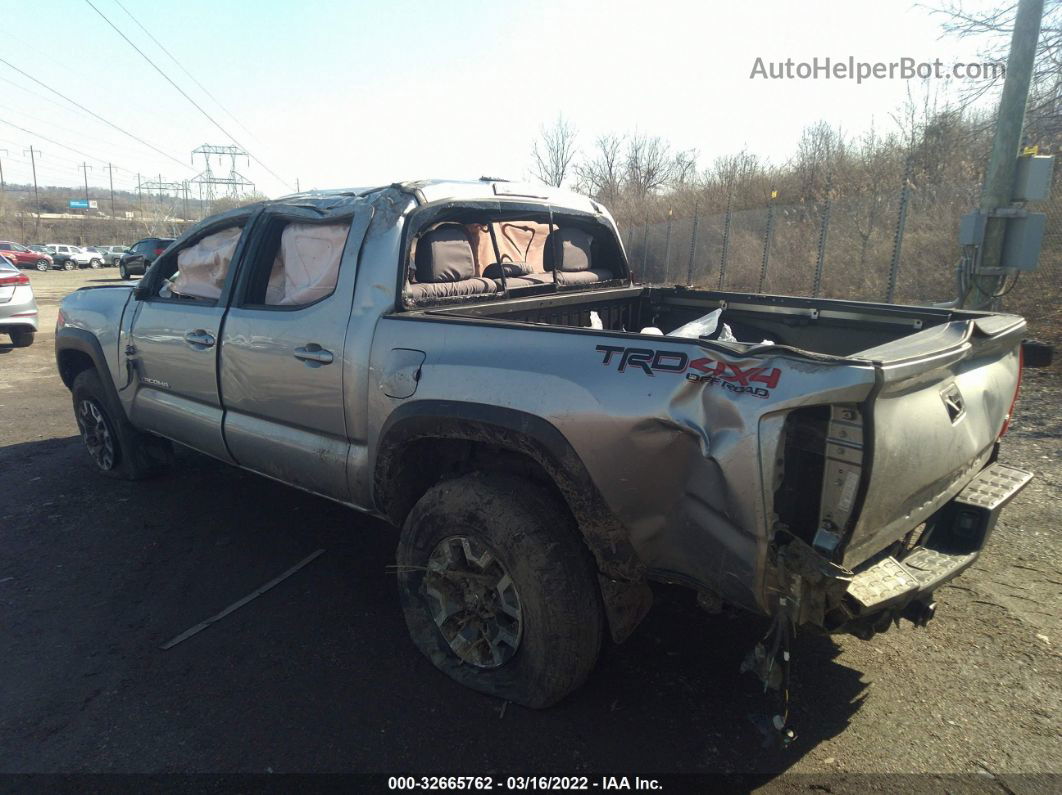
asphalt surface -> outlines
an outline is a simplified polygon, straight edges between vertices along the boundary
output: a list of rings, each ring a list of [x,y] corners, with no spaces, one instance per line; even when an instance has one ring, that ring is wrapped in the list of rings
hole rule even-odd
[[[172,475],[140,483],[115,482],[95,474],[77,436],[68,393],[54,371],[52,330],[58,298],[80,285],[118,279],[113,270],[31,274],[45,328],[30,349],[0,349],[0,772],[344,772],[476,774],[754,772],[771,786],[829,786],[862,773],[909,772],[948,774],[989,791],[1039,791],[1059,782],[1042,774],[1062,771],[1062,610],[1059,532],[1062,457],[1059,371],[1028,371],[1017,421],[1006,440],[1003,460],[1036,471],[1038,479],[1009,507],[977,566],[938,594],[938,617],[924,630],[905,624],[868,642],[801,633],[793,648],[793,722],[799,739],[787,749],[764,749],[749,716],[762,710],[761,692],[738,664],[766,627],[741,614],[706,615],[677,594],[666,593],[631,640],[607,650],[588,684],[552,710],[530,711],[463,689],[433,669],[407,638],[390,571],[398,535],[392,528],[336,505],[184,450]],[[161,644],[243,597],[321,547],[326,553],[266,594],[168,651]]]

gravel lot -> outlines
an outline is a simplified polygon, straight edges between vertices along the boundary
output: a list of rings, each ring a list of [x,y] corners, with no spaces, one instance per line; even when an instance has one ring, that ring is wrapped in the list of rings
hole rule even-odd
[[[707,616],[673,593],[665,595],[629,643],[606,650],[598,670],[585,687],[553,710],[531,712],[461,688],[434,670],[407,639],[389,569],[397,534],[380,522],[190,452],[181,452],[174,474],[142,483],[115,482],[95,475],[77,437],[68,394],[54,371],[52,342],[57,300],[79,285],[118,281],[113,270],[30,274],[43,312],[42,331],[29,349],[0,348],[0,772],[263,772],[370,771],[392,774],[756,772],[773,788],[824,786],[861,773],[924,772],[972,776],[954,779],[992,791],[1030,791],[1059,785],[1058,778],[1014,774],[1062,772],[1062,575],[1059,571],[1062,459],[1059,368],[1027,372],[1017,422],[1006,439],[1002,460],[1037,472],[1037,478],[1005,513],[977,567],[938,593],[938,617],[923,631],[906,624],[868,642],[801,634],[794,646],[794,723],[799,740],[787,750],[764,750],[749,718],[762,704],[752,678],[737,671],[743,655],[765,627],[745,615]],[[159,645],[252,591],[320,547],[327,553],[267,594],[168,652]]]

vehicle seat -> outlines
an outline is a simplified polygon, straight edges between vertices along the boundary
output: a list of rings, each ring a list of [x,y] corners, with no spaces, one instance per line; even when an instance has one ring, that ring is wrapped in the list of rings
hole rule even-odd
[[[414,274],[416,281],[409,284],[408,295],[417,303],[433,299],[461,296],[495,294],[499,286],[492,280],[475,276],[475,262],[471,244],[463,226],[456,224],[442,224],[419,238],[416,245]]]
[[[614,278],[613,271],[593,268],[593,238],[591,234],[577,228],[562,228],[550,233],[546,240],[544,250],[544,266],[547,271],[555,271],[558,285],[578,285],[610,280]],[[560,260],[559,267],[556,261],[559,248]]]

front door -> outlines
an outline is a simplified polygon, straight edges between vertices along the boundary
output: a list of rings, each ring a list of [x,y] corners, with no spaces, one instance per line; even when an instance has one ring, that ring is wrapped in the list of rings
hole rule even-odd
[[[241,254],[241,226],[247,219],[240,219],[240,225],[205,230],[161,262],[158,273],[153,272],[148,296],[135,303],[130,336],[136,391],[130,406],[130,416],[134,424],[221,459],[231,462],[222,433],[222,409],[217,380],[218,347],[233,267]]]

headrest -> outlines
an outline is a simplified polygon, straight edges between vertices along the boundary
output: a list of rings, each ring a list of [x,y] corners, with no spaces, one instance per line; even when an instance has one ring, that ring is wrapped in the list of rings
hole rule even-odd
[[[499,279],[504,271],[505,277],[521,277],[535,272],[532,267],[526,263],[522,262],[507,262],[489,264],[484,270],[482,275],[486,278]]]
[[[419,283],[433,283],[461,281],[475,277],[475,268],[472,248],[464,228],[457,224],[443,224],[420,237],[417,243],[415,258],[416,278]]]
[[[556,266],[557,249],[561,249],[561,256],[560,271],[579,271],[590,270],[592,266],[591,255],[592,236],[588,233],[576,228],[564,228],[550,233],[545,242],[544,255],[544,267],[546,271],[553,270]]]

